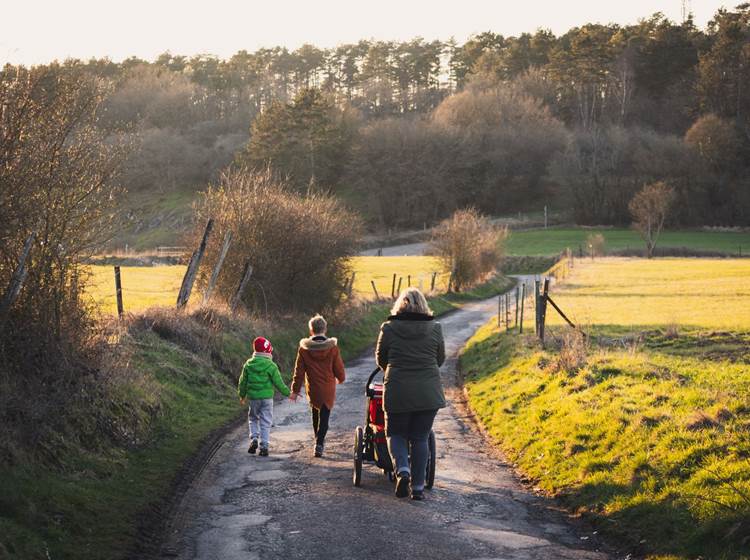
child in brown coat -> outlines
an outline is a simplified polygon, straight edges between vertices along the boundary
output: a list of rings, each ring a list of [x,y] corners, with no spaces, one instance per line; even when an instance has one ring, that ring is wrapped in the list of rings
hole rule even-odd
[[[311,408],[313,429],[315,437],[314,457],[321,457],[324,449],[324,441],[328,428],[330,414],[335,402],[336,384],[345,382],[345,371],[336,338],[326,336],[327,324],[323,316],[317,315],[310,319],[309,326],[310,337],[300,340],[292,383],[290,399],[296,402],[304,380],[306,391]]]

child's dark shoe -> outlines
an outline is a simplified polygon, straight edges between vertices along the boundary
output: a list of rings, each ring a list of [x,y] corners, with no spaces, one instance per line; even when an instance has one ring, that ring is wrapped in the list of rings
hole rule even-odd
[[[268,448],[265,447],[261,447],[260,449],[259,456],[263,457],[267,457],[269,455],[269,451]]]
[[[416,501],[420,501],[424,500],[424,492],[421,490],[412,490],[411,495],[411,499]]]
[[[324,448],[325,447],[321,444],[316,444],[314,450],[314,457],[318,457],[318,458],[323,456]]]
[[[253,439],[250,444],[247,451],[250,454],[255,454],[258,448],[258,441],[254,439]]]
[[[395,491],[396,497],[400,498],[404,498],[409,494],[409,490],[410,474],[407,472],[402,472],[398,474],[397,479],[396,487]]]

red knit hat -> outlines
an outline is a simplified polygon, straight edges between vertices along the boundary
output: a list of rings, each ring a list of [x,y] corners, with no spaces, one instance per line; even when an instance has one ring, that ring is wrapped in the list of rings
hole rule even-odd
[[[255,352],[262,353],[273,353],[273,348],[269,340],[263,337],[256,337],[253,342],[253,348]]]

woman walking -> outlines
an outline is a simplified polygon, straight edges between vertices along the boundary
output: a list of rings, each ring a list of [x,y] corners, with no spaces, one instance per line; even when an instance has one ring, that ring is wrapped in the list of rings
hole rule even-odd
[[[345,371],[336,338],[326,336],[327,322],[320,314],[310,318],[308,325],[311,337],[300,340],[295,366],[290,399],[296,401],[304,381],[310,405],[315,444],[313,453],[315,457],[323,457],[325,439],[328,429],[330,414],[335,402],[336,384],[345,382]]]
[[[384,386],[384,406],[388,447],[397,477],[396,497],[407,497],[411,486],[411,499],[422,500],[428,459],[428,438],[438,409],[446,406],[439,370],[445,359],[445,350],[441,325],[435,320],[424,296],[416,287],[409,287],[400,294],[393,306],[391,316],[382,324],[376,348],[376,362],[385,373]]]

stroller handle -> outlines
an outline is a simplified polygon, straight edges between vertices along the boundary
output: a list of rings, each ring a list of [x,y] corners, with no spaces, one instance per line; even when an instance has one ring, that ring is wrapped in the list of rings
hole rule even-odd
[[[374,379],[382,370],[378,366],[369,376],[366,385],[366,395],[370,397],[374,395],[370,387]]]

